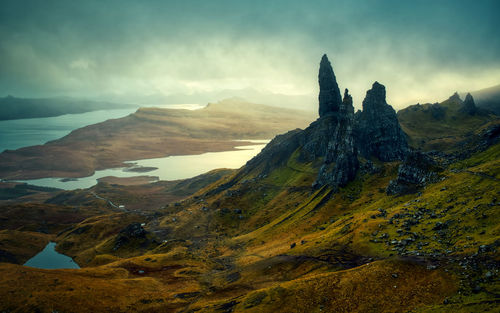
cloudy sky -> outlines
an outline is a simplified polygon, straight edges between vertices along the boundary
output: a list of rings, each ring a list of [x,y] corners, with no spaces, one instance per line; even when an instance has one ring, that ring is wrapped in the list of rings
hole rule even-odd
[[[0,5],[0,97],[10,94],[27,97],[68,96],[98,99],[138,99],[150,95],[213,93],[221,90],[250,88],[262,91],[315,97],[318,91],[317,72],[321,54],[328,53],[341,88],[349,88],[358,107],[366,91],[376,79],[387,87],[389,102],[398,108],[417,102],[438,101],[447,98],[452,92],[474,90],[500,84],[500,2],[496,0],[487,1],[435,0],[396,1],[384,0],[362,1],[282,1],[278,0],[228,1],[213,0],[155,1],[45,1],[1,0]]]

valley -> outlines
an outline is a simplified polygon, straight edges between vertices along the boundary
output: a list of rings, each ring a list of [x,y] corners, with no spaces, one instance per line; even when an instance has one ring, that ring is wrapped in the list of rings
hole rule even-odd
[[[233,99],[211,104],[200,110],[167,109],[155,108],[142,108],[128,116],[88,126],[72,131],[69,135],[42,145],[4,151],[0,156],[0,177],[9,180],[22,180],[49,177],[72,178],[90,176],[97,170],[130,166],[123,162],[128,161],[165,157],[175,155],[191,155],[209,152],[232,151],[237,146],[252,145],[250,141],[233,141],[248,139],[266,139],[287,130],[305,126],[313,117],[312,113],[254,104],[250,105],[242,100]]]
[[[233,148],[233,139],[261,139],[282,131],[240,169],[218,169],[186,180],[149,182],[146,178],[103,178],[94,187],[65,191],[6,182],[0,184],[0,277],[0,309],[9,312],[72,312],[77,305],[79,312],[495,312],[500,302],[499,258],[500,234],[500,117],[477,108],[471,95],[462,100],[457,94],[439,105],[412,106],[397,113],[386,101],[386,87],[376,81],[366,93],[362,112],[355,113],[348,89],[341,95],[330,61],[325,54],[321,60],[319,72],[319,117],[297,117],[293,111],[272,115],[266,107],[245,108],[258,119],[253,120],[236,113],[232,104],[223,102],[194,112],[142,109],[128,117],[83,128],[62,139],[37,148],[27,148],[1,154],[3,175],[8,178],[59,175],[77,177],[101,168],[118,165],[139,155],[151,157],[172,153],[198,153]],[[21,265],[51,242],[57,242],[56,250],[74,259],[81,269],[39,269]],[[77,170],[73,164],[89,162],[87,167]],[[64,165],[56,156],[63,150]],[[67,157],[70,147],[79,152]],[[98,139],[92,143],[83,140],[90,137]],[[104,149],[92,149],[96,142]]]

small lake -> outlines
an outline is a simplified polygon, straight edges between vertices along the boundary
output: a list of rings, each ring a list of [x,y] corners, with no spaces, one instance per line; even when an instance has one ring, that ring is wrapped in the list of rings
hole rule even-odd
[[[79,269],[80,267],[74,262],[72,258],[59,253],[55,250],[56,242],[49,242],[43,251],[42,251],[30,259],[22,265],[36,268],[47,269]]]
[[[235,151],[214,152],[210,152],[197,155],[185,155],[148,159],[126,162],[133,165],[132,169],[139,169],[131,171],[130,168],[118,168],[96,171],[94,175],[82,178],[68,180],[60,178],[46,178],[20,181],[33,185],[71,190],[75,189],[92,187],[97,183],[97,179],[108,176],[123,177],[131,177],[144,175],[157,177],[158,180],[174,180],[190,178],[207,172],[214,169],[223,168],[237,169],[244,165],[250,159],[261,151],[269,140],[247,140],[257,145],[241,146],[237,146]],[[152,168],[147,171],[140,171],[140,168]]]
[[[53,117],[23,119],[0,121],[0,153],[7,149],[12,150],[24,147],[36,145],[41,145],[49,141],[58,139],[67,135],[73,130],[86,126],[102,122],[109,119],[114,119],[124,117],[136,111],[139,107],[133,108],[95,111],[77,114],[69,114]],[[195,104],[169,104],[167,105],[153,105],[157,107],[175,109],[186,109],[193,110],[202,108],[203,106]]]

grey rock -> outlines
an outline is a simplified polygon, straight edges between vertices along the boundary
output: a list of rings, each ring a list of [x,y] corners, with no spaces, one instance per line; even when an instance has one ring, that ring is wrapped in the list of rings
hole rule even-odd
[[[398,177],[390,182],[386,190],[387,194],[391,195],[400,194],[405,194],[417,192],[419,188],[423,187],[427,184],[437,181],[439,177],[438,174],[442,170],[433,159],[424,153],[417,151],[413,151],[408,153],[404,161],[400,166],[398,170]]]
[[[342,101],[340,91],[330,62],[326,54],[321,58],[320,67],[318,77],[319,84],[320,88],[319,97],[319,116],[322,117],[330,113],[337,112],[339,111]]]
[[[140,223],[132,223],[120,231],[120,232],[115,239],[113,250],[115,251],[132,241],[134,239],[140,239],[141,241],[145,241],[146,239],[147,231],[143,229]]]
[[[357,113],[355,118],[351,97],[347,89],[342,100],[334,72],[326,55],[321,60],[318,77],[320,90],[319,95],[319,118],[303,130],[297,129],[275,137],[259,154],[249,161],[246,165],[232,180],[217,187],[210,193],[229,192],[232,187],[246,175],[252,173],[259,178],[265,177],[273,170],[287,164],[293,154],[297,153],[297,161],[306,163],[321,159],[323,160],[312,188],[319,188],[328,184],[334,191],[344,186],[355,178],[359,168],[358,151],[362,151],[366,159],[376,157],[383,161],[403,160],[408,148],[406,138],[399,125],[395,112],[385,99],[385,87],[376,82],[368,93],[363,105],[364,111]],[[378,170],[373,164],[363,160],[366,165],[363,169],[369,173]]]
[[[141,223],[131,223],[133,224],[129,224],[127,227],[120,231],[120,233],[126,236],[131,237],[140,238],[144,238],[147,233],[143,228],[142,229]]]
[[[465,100],[464,100],[461,108],[460,109],[461,112],[471,115],[474,115],[477,111],[477,109],[473,98],[471,94],[469,92],[466,96]]]
[[[363,111],[356,115],[356,129],[355,134],[357,147],[362,155],[367,159],[374,156],[383,161],[403,160],[408,150],[406,134],[401,130],[395,110],[386,102],[386,91],[384,85],[375,82],[370,90],[367,91],[366,96],[363,102]]]
[[[354,118],[353,113],[352,97],[348,93],[347,88],[344,95],[344,99],[340,108],[338,116],[338,121],[334,132],[328,143],[326,154],[323,165],[320,169],[315,185],[320,186],[327,184],[331,185],[335,187],[344,186],[350,181],[354,179],[359,165],[357,157],[357,153],[354,142],[353,129]]]

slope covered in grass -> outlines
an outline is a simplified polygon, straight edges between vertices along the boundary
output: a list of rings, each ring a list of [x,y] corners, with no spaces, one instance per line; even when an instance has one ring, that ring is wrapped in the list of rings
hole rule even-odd
[[[431,103],[413,105],[397,112],[398,119],[403,130],[408,136],[410,145],[416,148],[427,150],[451,151],[456,150],[456,145],[471,135],[483,126],[491,122],[499,119],[499,117],[491,112],[479,109],[475,114],[471,115],[461,111],[463,102],[456,93],[455,95],[440,103],[429,104]]]
[[[114,215],[91,218],[58,235],[59,248],[80,260],[88,268],[83,271],[46,271],[0,266],[10,280],[29,274],[33,282],[24,287],[3,285],[0,291],[11,307],[23,301],[23,295],[32,294],[36,298],[26,301],[24,308],[63,309],[72,301],[82,301],[81,296],[105,289],[104,297],[98,296],[100,308],[107,310],[168,311],[199,310],[203,312],[274,312],[281,309],[291,312],[339,311],[352,312],[398,312],[410,310],[421,312],[457,311],[470,312],[494,310],[499,297],[497,246],[500,242],[498,203],[500,184],[497,175],[500,164],[497,144],[462,161],[452,164],[441,174],[442,180],[427,186],[418,193],[404,196],[387,196],[385,188],[396,175],[398,163],[379,163],[369,171],[361,171],[355,180],[334,194],[326,187],[312,191],[310,186],[315,177],[316,164],[299,162],[295,152],[287,162],[262,176],[258,170],[232,173],[198,192],[192,197],[145,216]],[[116,250],[115,245],[124,227],[131,222],[145,222],[148,234],[144,240],[132,240]],[[50,280],[58,286],[55,293],[62,300],[55,307],[53,293],[35,292]],[[122,298],[119,293],[126,285],[138,287],[132,293],[136,300]],[[75,287],[74,279],[83,279],[84,285]],[[92,306],[84,301],[80,303],[86,308]]]

